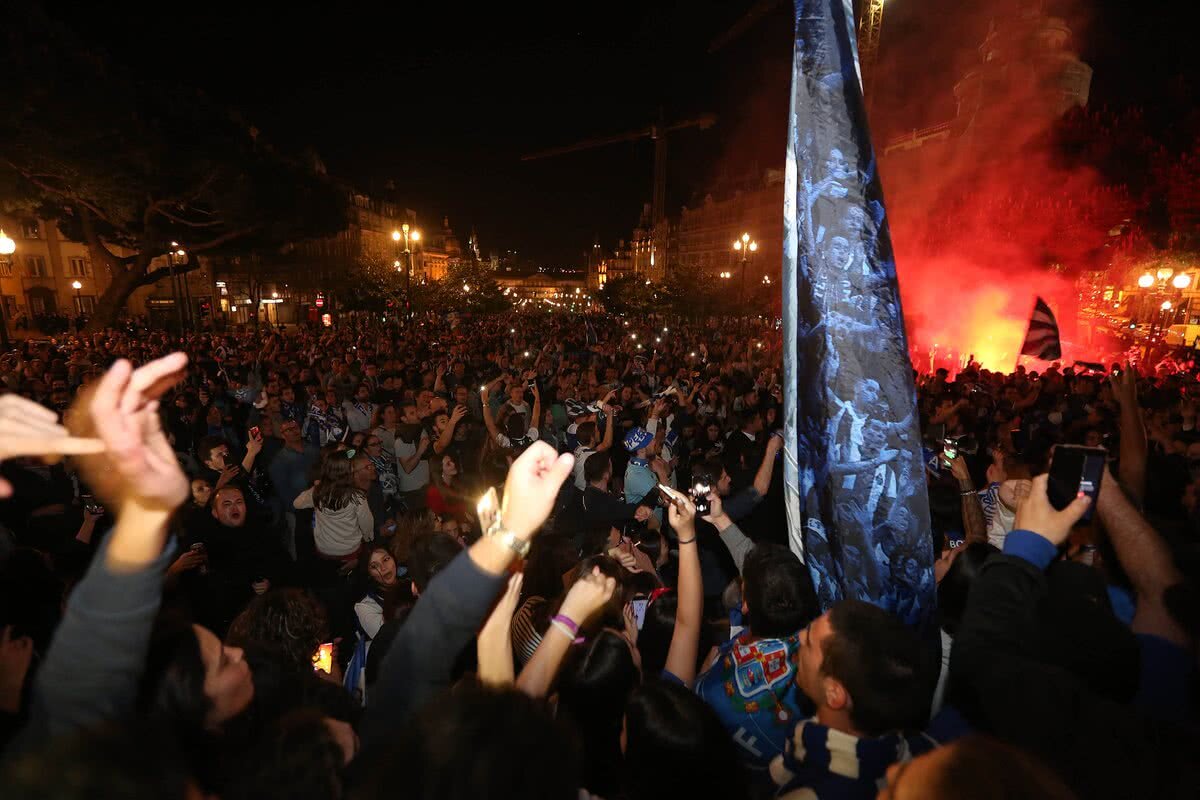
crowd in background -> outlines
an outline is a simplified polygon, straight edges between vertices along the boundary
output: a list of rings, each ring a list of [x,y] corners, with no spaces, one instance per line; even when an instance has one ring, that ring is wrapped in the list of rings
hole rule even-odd
[[[688,320],[516,313],[463,319],[357,320],[339,327],[176,336],[137,329],[27,343],[0,358],[0,491],[0,704],[7,796],[409,797],[635,798],[690,797],[1186,797],[1199,787],[1194,634],[1200,627],[1200,442],[1197,376],[1059,367],[994,374],[976,365],[916,377],[938,591],[938,618],[915,631],[884,610],[850,599],[828,606],[787,541],[784,507],[782,341],[773,320]],[[1052,507],[1044,477],[1057,444],[1105,447],[1110,462],[1096,500]],[[848,420],[846,435],[874,444]]]

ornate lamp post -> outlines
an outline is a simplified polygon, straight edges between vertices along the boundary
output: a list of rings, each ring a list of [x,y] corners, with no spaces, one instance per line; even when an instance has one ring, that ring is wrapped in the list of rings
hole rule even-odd
[[[16,246],[15,242],[0,229],[0,263],[11,267],[12,261],[11,256],[15,252]],[[0,292],[0,349],[7,351],[10,345],[7,327],[6,312],[4,306],[2,290]]]

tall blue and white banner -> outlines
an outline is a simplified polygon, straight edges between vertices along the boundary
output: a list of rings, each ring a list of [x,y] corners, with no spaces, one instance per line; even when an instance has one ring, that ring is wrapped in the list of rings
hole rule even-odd
[[[933,552],[913,374],[909,358],[890,233],[861,91],[852,0],[797,0],[792,91],[786,171],[784,264],[783,277],[786,466],[785,470],[790,544],[811,572],[823,608],[850,596],[880,605],[914,624],[922,623],[934,609]]]

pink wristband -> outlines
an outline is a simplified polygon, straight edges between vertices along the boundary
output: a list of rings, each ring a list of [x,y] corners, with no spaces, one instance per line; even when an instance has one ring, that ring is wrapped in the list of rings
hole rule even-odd
[[[559,614],[552,618],[552,621],[560,623],[567,627],[574,636],[578,636],[579,628],[575,622],[565,615]]]

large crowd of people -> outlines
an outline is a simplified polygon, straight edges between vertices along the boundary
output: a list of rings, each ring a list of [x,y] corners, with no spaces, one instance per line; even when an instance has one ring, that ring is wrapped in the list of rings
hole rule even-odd
[[[973,365],[916,377],[939,600],[936,619],[917,631],[879,607],[850,598],[824,608],[808,569],[786,544],[781,333],[771,320],[588,317],[537,312],[464,318],[346,319],[338,327],[175,335],[138,328],[25,342],[0,359],[0,783],[5,797],[604,798],[1070,798],[1195,797],[1200,790],[1195,634],[1200,628],[1200,383],[1194,375],[1046,365],[1004,374]],[[1084,494],[1062,510],[1049,501],[1046,471],[1058,444],[1105,447],[1109,463],[1094,501]]]

